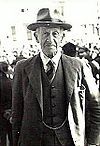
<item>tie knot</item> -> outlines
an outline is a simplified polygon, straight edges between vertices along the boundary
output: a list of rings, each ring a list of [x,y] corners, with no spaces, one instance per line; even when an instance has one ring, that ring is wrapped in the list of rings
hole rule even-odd
[[[47,71],[47,75],[50,80],[52,79],[54,72],[54,66],[52,61],[50,60],[47,64],[48,68]]]
[[[50,67],[54,67],[53,62],[51,60],[47,63]]]
[[[47,71],[51,69],[53,70],[54,68],[53,62],[50,60],[47,64]]]

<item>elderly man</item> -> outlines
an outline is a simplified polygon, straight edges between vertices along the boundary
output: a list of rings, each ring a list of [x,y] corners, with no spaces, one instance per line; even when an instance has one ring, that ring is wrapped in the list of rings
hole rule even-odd
[[[88,77],[84,73],[84,69],[81,62],[80,62],[74,58],[69,57],[61,53],[61,49],[60,44],[62,40],[63,36],[63,31],[71,28],[70,24],[65,23],[59,19],[61,17],[52,17],[51,12],[48,8],[40,9],[37,15],[37,22],[29,25],[28,28],[30,30],[35,31],[36,40],[40,43],[41,49],[39,54],[31,58],[22,61],[18,63],[15,69],[13,88],[12,116],[13,120],[13,146],[84,146],[86,141],[89,146],[95,145],[99,144],[100,126],[100,101],[98,91],[95,87],[94,81],[92,81],[92,85]],[[90,109],[90,117],[88,122],[89,124],[87,133],[85,133],[85,97],[84,95],[85,89],[87,94],[86,101],[88,101],[88,106]],[[93,89],[93,88],[95,88],[95,93]]]

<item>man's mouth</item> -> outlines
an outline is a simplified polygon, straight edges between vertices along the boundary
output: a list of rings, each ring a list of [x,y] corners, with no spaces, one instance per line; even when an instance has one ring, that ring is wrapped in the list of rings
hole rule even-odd
[[[44,46],[53,47],[57,47],[55,45],[50,43],[46,43]]]

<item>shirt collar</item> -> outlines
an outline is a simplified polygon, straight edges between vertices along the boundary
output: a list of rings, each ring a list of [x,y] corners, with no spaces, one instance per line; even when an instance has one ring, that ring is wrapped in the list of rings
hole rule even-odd
[[[42,60],[44,67],[45,71],[46,70],[46,66],[49,61],[51,60],[55,68],[56,71],[58,64],[58,63],[61,56],[61,52],[59,50],[57,53],[52,59],[48,57],[41,51],[40,54],[40,56]]]

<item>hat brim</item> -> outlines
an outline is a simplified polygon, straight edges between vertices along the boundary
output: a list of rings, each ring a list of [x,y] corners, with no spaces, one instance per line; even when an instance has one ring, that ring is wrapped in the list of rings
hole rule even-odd
[[[65,30],[69,30],[73,27],[69,24],[63,23],[56,23],[44,21],[40,22],[33,23],[27,26],[28,29],[34,31],[38,28],[41,27],[48,27],[46,26],[53,27],[60,27],[64,29]]]

